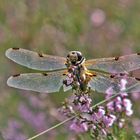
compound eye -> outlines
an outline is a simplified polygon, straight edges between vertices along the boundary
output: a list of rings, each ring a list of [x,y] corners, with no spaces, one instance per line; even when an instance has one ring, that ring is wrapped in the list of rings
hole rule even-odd
[[[82,54],[79,52],[77,52],[78,60],[79,62],[82,58]]]

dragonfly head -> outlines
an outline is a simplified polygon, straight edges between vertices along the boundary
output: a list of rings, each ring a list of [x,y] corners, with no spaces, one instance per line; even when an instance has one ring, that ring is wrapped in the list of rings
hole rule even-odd
[[[77,65],[82,63],[85,59],[82,55],[82,53],[78,51],[72,51],[68,53],[67,58],[67,62],[72,64],[73,65]]]

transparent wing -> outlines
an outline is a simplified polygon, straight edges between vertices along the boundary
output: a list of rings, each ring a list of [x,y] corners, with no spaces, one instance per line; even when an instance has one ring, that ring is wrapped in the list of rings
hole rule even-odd
[[[42,74],[40,73],[29,73],[21,74],[13,76],[12,76],[7,80],[7,84],[11,87],[27,90],[29,90],[39,92],[47,93],[58,92],[63,84],[63,79],[65,76],[63,75],[64,71],[59,71],[61,72],[51,72]]]
[[[68,91],[68,90],[72,89],[72,88],[71,84],[70,86],[65,86],[67,85],[63,84],[63,88],[64,92]]]
[[[118,57],[107,58],[95,59],[87,60],[85,64],[88,69],[98,71],[102,71],[112,73],[120,73],[132,71],[138,69],[140,69],[140,54],[131,54],[133,55],[129,55]]]
[[[127,81],[126,87],[126,91],[129,92],[139,92],[140,90],[140,81],[139,81],[132,77],[124,77],[120,76],[112,77],[112,75],[97,73],[96,72],[96,76],[92,78],[90,82],[89,83],[89,87],[90,85],[91,89],[101,93],[105,93],[108,88],[112,88],[113,92],[116,93],[120,92],[121,91],[122,83],[121,85],[121,80],[124,79]]]
[[[39,54],[35,52],[19,48],[11,48],[6,51],[6,56],[10,59],[19,64],[27,67],[32,69],[45,71],[56,70],[64,69],[66,68],[65,63],[65,58],[56,56],[41,54]]]

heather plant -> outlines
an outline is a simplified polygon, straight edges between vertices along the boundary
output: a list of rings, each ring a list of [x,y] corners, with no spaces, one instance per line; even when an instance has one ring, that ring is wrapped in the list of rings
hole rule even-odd
[[[118,96],[108,102],[108,103],[103,106],[99,105],[100,106],[93,107],[92,104],[93,101],[89,94],[85,94],[73,95],[73,98],[70,99],[64,103],[60,111],[64,115],[69,118],[70,117],[76,114],[76,116],[69,124],[69,129],[73,131],[78,134],[80,133],[89,132],[90,136],[96,139],[101,139],[105,138],[110,139],[110,138],[114,139],[116,137],[113,133],[113,127],[117,127],[118,129],[122,129],[125,123],[125,119],[128,115],[130,117],[133,113],[131,100],[129,98],[128,100],[128,95],[125,91],[125,86],[127,82],[124,78],[123,80],[122,78],[120,88],[122,92],[120,92]],[[106,91],[105,96],[106,100],[108,100],[114,94],[112,91],[111,87]]]
[[[111,87],[108,88],[105,93],[105,99],[102,101],[94,105],[94,98],[92,98],[90,93],[85,92],[87,93],[82,92],[78,94],[76,93],[78,92],[74,92],[73,95],[64,101],[61,108],[59,108],[59,113],[63,116],[64,116],[65,120],[58,124],[44,131],[33,137],[28,139],[29,140],[33,140],[33,139],[42,135],[54,129],[59,126],[68,122],[68,125],[65,125],[65,127],[68,127],[70,131],[72,131],[76,135],[81,137],[77,137],[82,139],[82,135],[87,134],[92,138],[90,139],[101,140],[115,140],[117,139],[122,140],[126,138],[125,127],[127,124],[129,119],[133,113],[132,104],[131,100],[129,99],[126,87],[127,81],[125,78],[122,78],[120,84],[120,92],[118,93],[113,93],[113,91]],[[135,139],[134,135],[133,137],[132,135],[132,139]]]

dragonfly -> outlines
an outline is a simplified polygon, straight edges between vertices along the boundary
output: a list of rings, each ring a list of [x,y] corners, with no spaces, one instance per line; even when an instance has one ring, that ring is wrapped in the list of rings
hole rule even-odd
[[[78,51],[73,51],[69,52],[67,56],[65,57],[56,56],[44,54],[39,53],[24,49],[20,48],[9,48],[6,52],[6,57],[7,57],[16,63],[31,69],[37,70],[38,71],[43,71],[41,72],[17,74],[10,77],[7,81],[8,86],[20,89],[33,91],[43,93],[48,93],[59,92],[62,86],[64,91],[68,90],[73,89],[77,91],[84,92],[88,91],[89,89],[101,93],[105,93],[107,89],[111,87],[114,93],[117,93],[121,91],[120,86],[121,79],[125,78],[127,82],[126,86],[127,92],[140,92],[140,81],[136,78],[129,75],[130,72],[140,68],[140,53],[127,55],[118,57],[101,58],[93,59],[86,60],[82,53]]]

